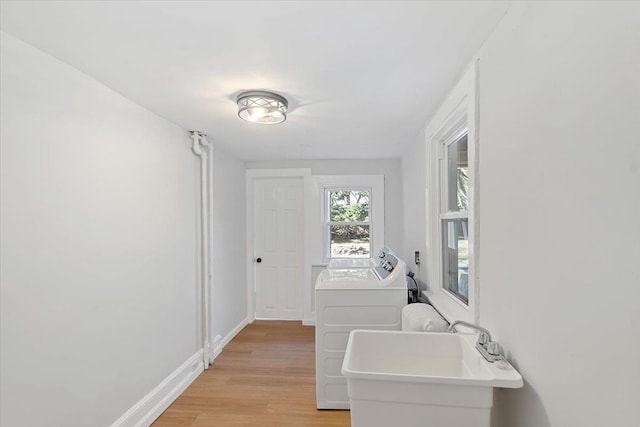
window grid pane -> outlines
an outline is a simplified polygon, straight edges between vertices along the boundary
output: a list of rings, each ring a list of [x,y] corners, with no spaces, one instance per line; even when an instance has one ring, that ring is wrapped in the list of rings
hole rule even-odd
[[[370,225],[329,225],[328,229],[329,233],[329,254],[331,258],[366,258],[370,257]]]
[[[469,263],[468,219],[446,219],[441,221],[442,233],[442,260],[444,288],[450,292],[465,303],[468,303],[469,293],[468,285]]]
[[[469,184],[468,167],[468,152],[467,133],[457,140],[445,147],[446,151],[446,184],[445,211],[466,211],[470,209],[468,195]]]
[[[330,222],[368,222],[370,215],[369,211],[370,205],[370,195],[369,191],[348,190],[341,190],[335,191],[329,190],[328,195],[329,209],[328,214]]]

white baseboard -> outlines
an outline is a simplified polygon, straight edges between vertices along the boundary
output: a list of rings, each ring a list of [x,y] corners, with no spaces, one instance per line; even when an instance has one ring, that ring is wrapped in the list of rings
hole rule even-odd
[[[227,344],[248,324],[251,323],[249,316],[243,320],[235,327],[224,337],[222,339],[219,334],[214,338],[213,349],[213,356],[210,362],[213,362],[215,358],[219,356]]]
[[[149,393],[134,405],[111,425],[111,427],[147,427],[151,425],[203,371],[203,350],[199,350],[174,371]]]

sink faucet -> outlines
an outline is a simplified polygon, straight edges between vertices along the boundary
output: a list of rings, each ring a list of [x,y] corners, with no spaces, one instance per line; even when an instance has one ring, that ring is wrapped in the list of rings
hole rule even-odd
[[[477,325],[459,320],[452,322],[448,330],[448,331],[455,334],[457,325],[461,325],[479,331],[478,340],[476,343],[476,348],[483,356],[487,361],[492,363],[498,360],[502,360],[503,357],[499,343],[495,341],[492,341],[490,332],[486,329]]]

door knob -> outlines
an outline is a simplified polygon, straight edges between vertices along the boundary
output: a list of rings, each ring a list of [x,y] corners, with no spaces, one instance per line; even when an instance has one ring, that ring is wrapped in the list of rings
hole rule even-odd
[[[261,263],[262,262],[262,258],[258,257],[256,260],[257,263]]]

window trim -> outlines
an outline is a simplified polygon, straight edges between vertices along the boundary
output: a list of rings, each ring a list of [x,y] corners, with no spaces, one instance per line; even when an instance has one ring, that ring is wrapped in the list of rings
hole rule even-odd
[[[477,103],[476,88],[477,62],[465,74],[444,102],[425,131],[427,160],[427,240],[430,268],[429,280],[432,285],[428,287],[427,295],[432,303],[448,321],[463,320],[477,323],[479,319],[478,303],[479,289],[478,261],[479,249],[478,195],[479,189],[478,172]],[[467,305],[457,296],[444,287],[442,224],[445,219],[468,218],[469,236],[469,259],[468,274],[469,297]],[[470,183],[468,195],[470,210],[446,212],[443,198],[447,196],[446,182],[442,178],[446,146],[463,136],[466,130],[467,135],[468,153],[468,172]]]
[[[370,238],[371,256],[381,250],[385,244],[384,240],[385,206],[384,175],[372,175],[313,175],[315,194],[315,199],[318,204],[315,210],[317,216],[316,225],[314,229],[316,247],[314,259],[314,264],[326,264],[333,258],[329,257],[329,235],[326,228],[329,208],[326,195],[328,190],[370,190],[369,213]],[[345,225],[356,225],[355,221]]]

